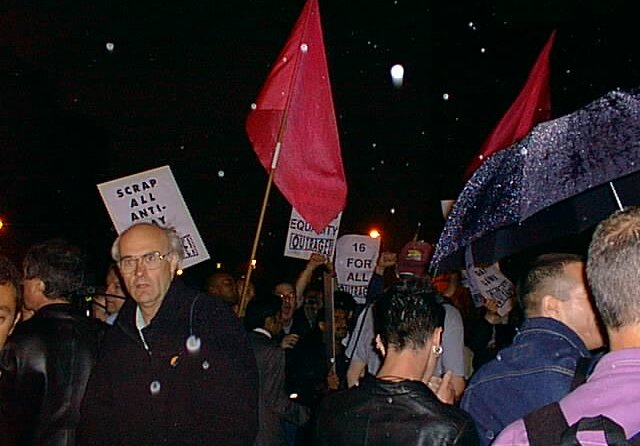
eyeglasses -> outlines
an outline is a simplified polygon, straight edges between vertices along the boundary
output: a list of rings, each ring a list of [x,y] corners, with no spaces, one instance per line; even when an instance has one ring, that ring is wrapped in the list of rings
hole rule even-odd
[[[156,250],[155,252],[147,253],[140,256],[127,256],[121,259],[118,263],[120,269],[123,274],[129,274],[135,271],[138,265],[138,262],[141,261],[146,270],[152,270],[160,268],[162,262],[172,251],[162,254]]]
[[[284,300],[293,300],[297,297],[296,296],[295,292],[287,292],[285,293],[277,293],[276,296],[279,297]]]

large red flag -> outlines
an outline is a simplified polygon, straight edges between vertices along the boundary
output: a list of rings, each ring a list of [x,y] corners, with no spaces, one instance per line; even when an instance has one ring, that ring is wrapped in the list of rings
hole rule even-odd
[[[308,0],[287,41],[276,61],[246,121],[246,131],[260,162],[269,173],[273,168],[274,181],[287,200],[318,233],[345,208],[347,188],[342,159],[324,45],[318,4],[318,0]]]
[[[554,30],[537,59],[521,92],[489,136],[485,141],[480,151],[474,158],[465,172],[465,179],[468,180],[485,159],[494,153],[511,145],[526,135],[537,123],[551,119],[550,78],[550,55],[556,32]]]

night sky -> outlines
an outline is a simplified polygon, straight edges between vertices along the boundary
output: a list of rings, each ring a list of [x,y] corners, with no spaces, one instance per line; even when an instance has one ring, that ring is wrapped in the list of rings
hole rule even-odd
[[[304,4],[304,0],[207,2],[187,0],[174,4],[146,1],[41,1],[7,0],[0,9],[0,148],[2,155],[0,182],[0,214],[7,224],[0,231],[0,251],[19,261],[27,246],[50,237],[65,236],[85,246],[97,271],[103,271],[115,233],[96,188],[98,183],[169,164],[211,256],[232,268],[249,258],[267,177],[250,146],[244,130],[246,116]],[[554,118],[571,112],[613,89],[640,86],[640,70],[635,17],[626,1],[531,1],[441,2],[397,0],[355,1],[319,0],[349,193],[340,233],[363,233],[375,226],[383,233],[383,249],[399,250],[422,223],[420,237],[435,243],[443,224],[439,200],[455,198],[461,189],[463,170],[519,92],[541,48],[554,28],[558,32],[551,58],[551,105]],[[282,277],[300,269],[304,263],[281,259],[290,207],[274,187],[258,252],[257,279]],[[396,63],[405,67],[404,86],[394,88],[388,71]],[[212,267],[209,261],[199,271]]]

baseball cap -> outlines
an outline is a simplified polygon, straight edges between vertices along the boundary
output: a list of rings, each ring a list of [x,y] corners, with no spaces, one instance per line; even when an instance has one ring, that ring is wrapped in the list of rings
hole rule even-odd
[[[424,241],[409,241],[402,249],[398,257],[397,268],[398,274],[402,275],[419,276],[424,276],[427,272],[429,262],[433,253],[433,249],[432,245]]]

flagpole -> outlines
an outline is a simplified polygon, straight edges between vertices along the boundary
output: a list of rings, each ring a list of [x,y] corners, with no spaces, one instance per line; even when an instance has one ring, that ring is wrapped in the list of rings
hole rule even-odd
[[[245,278],[244,284],[237,313],[239,317],[244,317],[247,303],[246,300],[248,286],[253,268],[258,245],[261,233],[269,197],[273,182],[274,173],[277,167],[282,144],[282,140],[286,127],[290,105],[294,90],[288,95],[277,137],[266,188],[259,217],[258,224],[252,248],[250,260]],[[292,88],[298,75],[300,60],[307,51],[302,49],[302,41],[297,49],[301,52],[300,56],[295,58],[295,64],[291,84]]]

